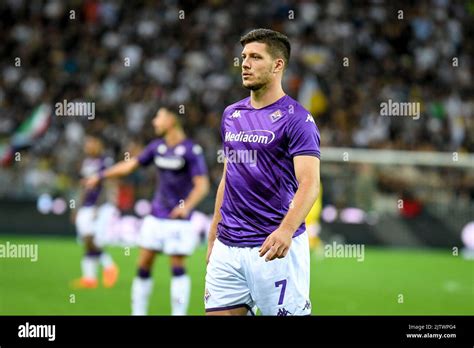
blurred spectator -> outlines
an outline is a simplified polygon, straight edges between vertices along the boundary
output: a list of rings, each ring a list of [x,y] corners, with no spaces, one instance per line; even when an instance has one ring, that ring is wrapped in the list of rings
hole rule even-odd
[[[95,120],[52,117],[50,141],[31,148],[35,156],[49,155],[47,164],[34,162],[20,170],[29,188],[51,183],[57,173],[74,178],[77,168],[79,143],[86,131],[101,132],[110,150],[120,157],[131,141],[137,137],[146,143],[154,134],[149,122],[161,100],[171,99],[185,105],[187,131],[202,144],[216,186],[221,166],[216,160],[220,142],[220,116],[225,106],[249,95],[241,86],[239,37],[255,27],[269,27],[287,33],[292,44],[292,57],[284,80],[285,90],[305,105],[314,115],[321,132],[323,146],[350,146],[355,147],[470,152],[474,151],[472,64],[473,50],[472,35],[473,7],[467,2],[436,0],[399,4],[375,1],[357,5],[349,1],[263,1],[243,4],[239,1],[207,1],[200,3],[171,0],[156,2],[112,1],[68,1],[46,0],[41,2],[6,1],[0,2],[0,136],[5,140],[40,102],[53,104],[67,100],[87,100],[97,103]],[[419,120],[380,116],[380,102],[388,100],[421,102],[422,113]],[[358,191],[372,183],[364,173],[358,183]],[[399,10],[403,10],[403,18],[399,18]],[[368,201],[359,204],[369,207]]]

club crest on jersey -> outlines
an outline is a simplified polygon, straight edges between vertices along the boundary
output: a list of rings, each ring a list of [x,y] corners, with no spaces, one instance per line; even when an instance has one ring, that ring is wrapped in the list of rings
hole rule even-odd
[[[239,118],[241,117],[240,110],[236,110],[231,114],[230,118],[232,119]]]
[[[270,115],[272,123],[276,122],[278,120],[283,116],[280,110],[278,110],[274,112]]]

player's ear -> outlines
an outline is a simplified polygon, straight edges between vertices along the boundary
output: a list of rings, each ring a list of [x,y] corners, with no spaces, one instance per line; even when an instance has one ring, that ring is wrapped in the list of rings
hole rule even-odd
[[[274,63],[274,67],[273,72],[276,73],[282,71],[283,71],[284,67],[284,60],[281,58],[277,58]]]

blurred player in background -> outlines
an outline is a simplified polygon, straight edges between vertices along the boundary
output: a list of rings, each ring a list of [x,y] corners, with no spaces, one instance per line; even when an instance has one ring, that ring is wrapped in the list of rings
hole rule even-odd
[[[139,167],[154,164],[158,172],[156,191],[152,203],[152,213],[144,219],[138,243],[140,250],[137,273],[132,285],[132,315],[146,315],[148,311],[148,305],[153,283],[151,273],[156,253],[163,253],[170,256],[172,272],[171,288],[172,310],[172,315],[186,315],[188,306],[191,288],[191,281],[185,270],[185,257],[192,254],[197,243],[197,236],[189,219],[194,208],[207,194],[209,190],[209,181],[207,173],[207,169],[201,147],[185,136],[177,110],[173,106],[160,108],[152,122],[155,132],[160,138],[149,143],[140,155],[127,161],[123,161],[107,169],[100,174],[90,177],[86,182],[86,187],[95,187],[103,179],[128,175]]]
[[[98,285],[98,274],[99,263],[103,268],[103,277],[102,279],[104,287],[112,287],[117,281],[119,270],[109,254],[102,250],[97,223],[100,215],[111,209],[110,205],[99,205],[103,188],[101,184],[92,188],[88,188],[82,191],[80,195],[80,207],[72,217],[75,222],[77,232],[84,244],[85,248],[85,254],[81,262],[82,273],[82,277],[73,282],[73,286],[77,288],[96,288]],[[80,170],[81,177],[85,178],[101,171],[112,164],[112,158],[105,156],[103,142],[98,136],[90,135],[85,137],[84,148],[85,157]]]
[[[249,162],[236,161],[227,155],[222,179],[217,192],[214,217],[209,237],[205,298],[205,306],[207,314],[222,315],[248,315],[256,305],[263,315],[308,315],[312,312],[309,291],[310,272],[308,235],[305,231],[304,221],[317,197],[320,183],[319,172],[320,141],[319,132],[311,114],[282,90],[282,77],[290,56],[290,44],[286,35],[267,29],[255,29],[239,40],[243,47],[242,56],[242,74],[243,86],[250,90],[250,96],[227,107],[222,116],[221,134],[225,153],[232,154],[238,151],[256,151],[256,160]]]

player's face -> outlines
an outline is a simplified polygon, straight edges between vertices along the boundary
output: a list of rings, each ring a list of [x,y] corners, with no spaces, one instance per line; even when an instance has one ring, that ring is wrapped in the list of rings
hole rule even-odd
[[[173,114],[164,108],[160,108],[156,114],[152,122],[155,129],[155,133],[159,136],[164,136],[168,130],[172,128],[174,126],[175,122]]]
[[[98,156],[100,153],[102,148],[99,140],[93,137],[86,137],[84,144],[84,151],[87,156]]]
[[[251,90],[258,90],[270,83],[274,77],[273,70],[274,60],[268,52],[265,43],[255,42],[246,44],[242,52],[242,81],[244,87]]]

